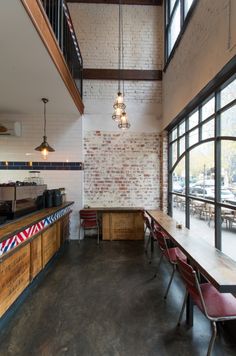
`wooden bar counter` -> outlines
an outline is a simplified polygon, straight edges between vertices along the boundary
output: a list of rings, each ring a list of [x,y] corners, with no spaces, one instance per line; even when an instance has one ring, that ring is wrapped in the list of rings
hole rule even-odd
[[[4,314],[30,283],[46,265],[49,261],[59,249],[69,235],[69,216],[73,202],[67,202],[58,207],[49,208],[40,210],[5,224],[0,227],[0,318]]]

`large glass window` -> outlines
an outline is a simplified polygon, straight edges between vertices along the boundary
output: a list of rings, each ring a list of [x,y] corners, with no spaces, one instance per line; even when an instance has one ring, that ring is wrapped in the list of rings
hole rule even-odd
[[[166,58],[167,60],[169,56],[172,51],[177,40],[185,23],[188,14],[193,4],[196,0],[167,0],[166,3]]]
[[[224,252],[236,261],[236,223],[236,93],[236,76],[220,87],[185,117],[181,118],[179,123],[171,128],[169,139],[170,144],[169,149],[170,168],[169,177],[170,181],[169,202],[169,214],[179,222],[186,223],[187,227],[194,230],[210,243]]]

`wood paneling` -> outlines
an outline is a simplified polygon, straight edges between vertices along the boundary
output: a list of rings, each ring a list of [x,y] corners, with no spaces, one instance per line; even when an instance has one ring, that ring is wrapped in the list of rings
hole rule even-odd
[[[142,240],[144,237],[144,227],[142,215],[140,212],[129,211],[131,212],[111,212],[109,213],[104,211],[102,221],[103,225],[102,228],[103,234],[103,240]]]
[[[30,280],[30,243],[21,248],[14,254],[9,257],[0,263],[0,318],[4,313],[23,291],[28,285]]]
[[[102,215],[102,239],[105,240],[111,240],[110,231],[111,227],[110,229],[110,213],[108,212],[104,212]]]
[[[162,71],[160,70],[131,70],[127,69],[121,70],[121,74],[119,76],[119,70],[117,69],[95,69],[85,68],[83,71],[83,79],[98,80],[117,80],[122,79],[120,80],[147,81],[161,81],[162,79]]]
[[[42,235],[42,253],[43,269],[48,262],[53,256],[57,251],[58,249],[57,229],[57,226],[58,225],[54,224],[52,226],[45,231]]]
[[[31,280],[41,271],[42,267],[42,238],[40,234],[39,236],[32,240],[32,241],[30,244],[30,261],[31,259],[30,268],[30,278]]]
[[[69,70],[65,60],[61,51],[58,45],[57,41],[47,17],[40,0],[21,0],[29,16],[41,38],[53,61],[57,68],[59,73],[67,88],[76,106],[82,115],[84,111],[84,106],[79,92]]]
[[[122,0],[122,4],[127,5],[146,5],[157,6],[161,6],[163,2],[163,0]],[[67,0],[67,3],[88,3],[107,4],[119,4],[119,0],[110,0],[106,1],[102,0]]]

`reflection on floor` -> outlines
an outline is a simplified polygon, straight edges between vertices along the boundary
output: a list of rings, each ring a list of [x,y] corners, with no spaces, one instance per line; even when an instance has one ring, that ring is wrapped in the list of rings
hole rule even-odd
[[[196,215],[190,215],[190,228],[194,231],[200,236],[208,241],[211,245],[215,246],[215,235],[214,220],[210,221],[204,217],[200,217]],[[230,228],[224,221],[222,224],[222,251],[236,261],[236,229],[235,225]],[[184,225],[185,223],[185,211],[179,208],[175,207],[173,210],[173,218]]]
[[[96,245],[95,240],[88,238],[79,245],[75,242],[71,242],[66,248],[65,254],[60,258],[46,276],[42,283],[35,289],[13,317],[7,328],[0,336],[0,355],[25,356],[32,355],[53,356],[67,355],[72,356],[172,356],[205,355],[211,332],[209,322],[196,310],[194,328],[188,329],[183,323],[179,329],[176,325],[184,292],[183,286],[177,274],[169,293],[168,300],[164,302],[163,295],[171,271],[167,263],[162,264],[158,278],[152,279],[158,260],[158,256],[150,266],[143,251],[143,243],[139,241],[102,242],[100,248]],[[227,335],[222,334],[217,339],[213,356],[236,355],[236,345],[232,344]]]

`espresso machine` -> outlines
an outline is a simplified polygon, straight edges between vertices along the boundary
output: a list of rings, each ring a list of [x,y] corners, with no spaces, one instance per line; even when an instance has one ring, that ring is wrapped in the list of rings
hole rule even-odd
[[[17,182],[13,183],[0,184],[0,215],[2,222],[4,218],[11,219],[19,217],[36,210],[40,208],[40,197],[42,197],[48,186],[44,184],[40,185],[33,183]]]

